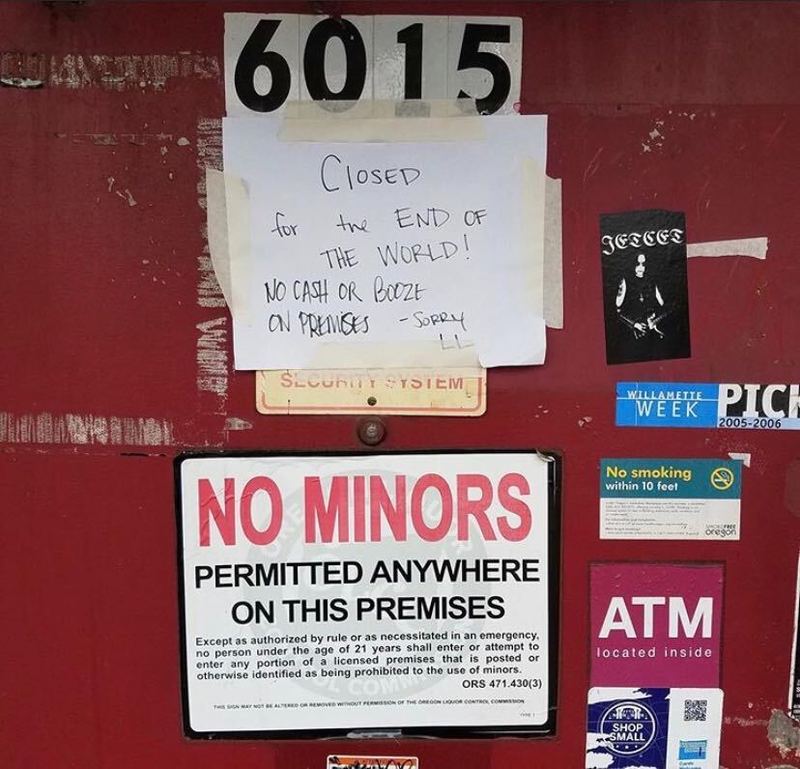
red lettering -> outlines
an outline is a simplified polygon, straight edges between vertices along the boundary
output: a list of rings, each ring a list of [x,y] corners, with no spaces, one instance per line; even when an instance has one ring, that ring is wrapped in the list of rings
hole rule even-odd
[[[502,537],[509,541],[521,541],[529,535],[532,525],[532,513],[530,507],[523,501],[511,495],[510,489],[516,489],[523,495],[530,495],[529,485],[525,477],[518,473],[508,473],[502,477],[498,486],[498,498],[502,507],[519,518],[519,525],[515,527],[510,525],[507,516],[498,517],[497,526]]]
[[[357,476],[353,478],[353,497],[354,519],[353,533],[354,541],[363,543],[366,539],[365,530],[365,480],[364,476]]]
[[[452,495],[447,481],[438,474],[430,473],[422,476],[418,479],[412,492],[411,503],[411,514],[412,524],[420,537],[426,541],[439,541],[445,536],[451,527],[453,511]],[[425,492],[434,488],[438,493],[441,501],[440,512],[441,518],[438,525],[429,528],[423,517],[423,500]]]
[[[370,541],[381,541],[381,514],[382,512],[396,541],[406,541],[407,537],[406,510],[406,477],[398,474],[395,478],[395,504],[391,501],[389,494],[380,476],[370,476]]]
[[[281,529],[283,510],[280,490],[272,479],[264,476],[258,476],[249,480],[243,489],[240,507],[240,517],[243,532],[249,541],[257,545],[267,545],[274,541]],[[270,522],[266,529],[260,530],[256,527],[253,519],[252,508],[253,498],[258,491],[266,492],[270,500]]]
[[[348,504],[348,478],[344,476],[334,476],[331,482],[329,497],[327,505],[324,498],[319,477],[306,477],[304,486],[305,498],[305,542],[311,543],[316,541],[316,530],[319,529],[321,541],[327,543],[333,541],[334,533],[338,525],[338,540],[346,543],[349,539]]]
[[[473,516],[485,540],[495,540],[496,536],[486,513],[492,502],[493,495],[492,484],[488,477],[482,474],[458,474],[457,479],[457,538],[464,541],[469,539],[469,516]],[[480,496],[476,499],[470,499],[470,492],[474,488],[480,492]]]
[[[198,507],[200,542],[200,546],[210,546],[210,514],[225,545],[235,545],[236,540],[235,523],[235,482],[233,478],[225,478],[224,483],[224,493],[225,509],[224,513],[212,485],[208,479],[198,479]]]

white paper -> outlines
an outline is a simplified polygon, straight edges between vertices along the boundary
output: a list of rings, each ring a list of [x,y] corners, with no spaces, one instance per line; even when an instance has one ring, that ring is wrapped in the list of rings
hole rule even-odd
[[[234,293],[238,300],[233,326],[236,369],[448,365],[527,365],[543,363],[545,351],[542,288],[546,116],[496,116],[486,120],[486,138],[482,141],[373,144],[279,142],[280,120],[227,118],[223,121],[224,171],[243,180],[249,199],[250,254],[230,265]],[[523,195],[525,179],[534,180]],[[535,232],[533,244],[524,234]],[[524,222],[538,223],[532,231]]]

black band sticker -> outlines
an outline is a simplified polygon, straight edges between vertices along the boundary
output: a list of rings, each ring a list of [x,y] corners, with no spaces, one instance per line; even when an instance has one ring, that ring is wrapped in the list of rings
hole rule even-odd
[[[643,211],[602,215],[600,220],[606,347],[607,363],[612,364],[690,357],[690,343],[687,275],[685,218],[683,213],[660,210]]]

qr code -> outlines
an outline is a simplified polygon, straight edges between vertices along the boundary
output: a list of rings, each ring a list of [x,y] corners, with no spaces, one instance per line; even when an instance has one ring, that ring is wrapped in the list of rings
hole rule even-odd
[[[699,700],[687,699],[684,703],[684,721],[691,722],[705,722],[707,719],[707,700]]]

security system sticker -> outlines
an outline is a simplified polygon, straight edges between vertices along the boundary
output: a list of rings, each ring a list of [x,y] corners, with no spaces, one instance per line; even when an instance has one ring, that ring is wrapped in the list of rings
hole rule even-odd
[[[586,757],[585,769],[616,769],[626,767],[641,769],[718,769],[723,695],[720,689],[658,688],[594,688],[589,691]]]
[[[617,384],[616,403],[616,426],[724,428],[745,429],[800,430],[800,383],[763,384],[741,383],[661,383],[621,382]]]
[[[265,370],[256,372],[256,407],[261,414],[363,414],[367,413],[405,415],[450,416],[480,416],[486,411],[486,370],[481,368],[447,368],[443,369],[424,369],[358,370],[344,369],[322,370]]]
[[[675,540],[679,539],[736,540],[740,538],[741,474],[742,463],[734,460],[701,459],[602,459],[600,473],[600,539],[646,539]]]

